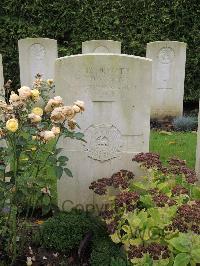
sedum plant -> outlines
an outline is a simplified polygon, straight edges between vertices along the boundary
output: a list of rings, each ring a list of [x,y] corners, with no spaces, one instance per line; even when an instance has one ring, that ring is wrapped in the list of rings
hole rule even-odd
[[[66,166],[68,158],[64,156],[58,156],[62,149],[57,149],[56,144],[61,136],[82,140],[83,134],[75,131],[77,125],[74,118],[77,114],[84,111],[84,103],[81,101],[77,101],[72,105],[66,106],[60,96],[50,97],[54,89],[53,80],[44,81],[39,74],[37,76],[32,89],[28,87],[24,86],[18,89],[18,94],[12,92],[9,99],[9,103],[0,101],[0,132],[1,142],[5,145],[1,145],[0,152],[1,157],[0,162],[0,210],[1,216],[6,218],[6,226],[2,227],[5,235],[9,233],[7,252],[13,256],[13,262],[17,254],[16,243],[19,239],[20,235],[20,231],[25,223],[21,223],[29,216],[32,216],[35,209],[39,207],[43,209],[43,214],[47,213],[50,209],[53,198],[51,191],[56,178],[60,178],[64,170],[69,176],[73,176],[71,172]],[[19,219],[23,215],[24,219]]]
[[[145,175],[135,180],[132,172],[124,170],[114,174],[109,178],[102,178],[93,182],[90,187],[95,193],[106,199],[109,203],[106,208],[101,214],[102,218],[106,223],[108,231],[113,242],[120,243],[124,246],[129,261],[134,265],[156,265],[175,265],[173,266],[195,265],[200,262],[200,188],[196,185],[197,178],[195,172],[186,166],[186,162],[175,158],[170,159],[167,166],[163,165],[160,160],[159,155],[151,153],[140,153],[134,157],[133,161],[136,161],[144,171]],[[113,196],[110,196],[113,187],[116,191]]]

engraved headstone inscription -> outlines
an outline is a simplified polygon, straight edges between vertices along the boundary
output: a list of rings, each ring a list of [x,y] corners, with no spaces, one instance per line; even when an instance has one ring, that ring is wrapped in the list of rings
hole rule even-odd
[[[76,99],[85,101],[86,110],[77,120],[82,132],[84,131],[86,143],[63,139],[58,143],[63,149],[63,153],[69,157],[68,167],[70,168],[73,174],[73,178],[69,178],[64,174],[58,182],[58,203],[60,208],[67,209],[78,206],[81,208],[97,204],[99,201],[89,189],[90,182],[102,177],[108,177],[121,169],[125,169],[133,171],[137,171],[137,166],[131,161],[135,154],[139,152],[147,152],[149,148],[150,118],[150,103],[152,64],[151,60],[134,56],[107,54],[86,54],[60,58],[56,60],[55,75],[56,95],[60,95],[66,103],[74,102]]]
[[[185,72],[186,50],[186,44],[182,42],[172,41],[159,41],[155,42],[149,43],[147,45],[146,57],[153,59],[152,72],[152,86],[151,109],[151,118],[162,118],[166,116],[171,116],[173,117],[182,115],[183,107],[184,85]]]
[[[55,61],[58,57],[57,46],[57,41],[52,39],[44,38],[25,38],[27,39],[22,39],[18,41],[19,54],[20,74],[21,85],[32,86],[33,82],[37,73],[41,74],[44,79],[54,79],[54,69]]]

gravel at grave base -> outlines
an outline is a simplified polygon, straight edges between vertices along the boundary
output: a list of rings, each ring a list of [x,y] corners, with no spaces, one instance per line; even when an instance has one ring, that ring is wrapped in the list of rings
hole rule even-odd
[[[78,262],[77,250],[72,250],[68,256],[62,253],[57,253],[57,252],[40,247],[32,247],[32,251],[33,253],[31,256],[29,252],[29,247],[27,247],[25,251],[25,255],[18,257],[15,264],[12,266],[27,266],[27,257],[32,257],[32,266],[57,266],[61,265],[72,266],[90,266],[89,261],[89,257],[86,256],[86,259],[80,263],[81,262]]]

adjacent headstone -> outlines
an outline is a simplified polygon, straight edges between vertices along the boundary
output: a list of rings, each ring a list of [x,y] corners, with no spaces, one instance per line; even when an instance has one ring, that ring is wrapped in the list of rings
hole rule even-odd
[[[5,97],[4,82],[3,67],[2,60],[2,56],[0,53],[0,100],[5,101]],[[1,138],[0,139],[0,147],[5,147],[6,145],[6,143],[5,139]]]
[[[37,73],[41,74],[44,79],[54,79],[54,69],[55,61],[58,57],[57,46],[57,41],[53,39],[43,38],[25,38],[27,39],[22,39],[18,41],[19,54],[20,74],[21,85],[32,86],[33,82]]]
[[[198,179],[200,180],[200,108],[199,110],[198,121],[198,125],[197,140],[196,155],[196,165],[195,169],[197,174]],[[199,109],[200,107],[200,100],[199,102]]]
[[[4,100],[5,93],[4,90],[4,83],[3,68],[2,60],[2,56],[0,53],[0,99],[3,99]]]
[[[149,148],[150,118],[150,104],[152,63],[150,59],[133,56],[123,55],[109,55],[92,54],[88,55],[77,55],[56,59],[55,76],[56,95],[59,95],[63,98],[65,103],[73,103],[76,99],[85,101],[86,110],[83,114],[79,116],[77,121],[85,135],[86,143],[64,139],[59,143],[60,147],[64,148],[64,155],[69,157],[68,167],[72,170],[73,178],[69,178],[64,174],[58,184],[58,203],[60,208],[68,209],[75,206],[89,208],[97,202],[94,195],[88,188],[91,182],[102,177],[108,177],[121,169],[127,169],[135,172],[137,166],[131,161],[135,154],[139,152],[147,152]]]
[[[153,60],[152,71],[152,86],[151,109],[151,118],[162,118],[168,116],[176,117],[177,116],[181,116],[183,111],[184,82],[185,76],[186,47],[186,44],[182,42],[172,41],[155,41],[147,44],[146,57]]]
[[[82,54],[97,53],[108,53],[121,54],[121,42],[117,41],[109,40],[89,40],[91,41],[86,41],[82,43]]]

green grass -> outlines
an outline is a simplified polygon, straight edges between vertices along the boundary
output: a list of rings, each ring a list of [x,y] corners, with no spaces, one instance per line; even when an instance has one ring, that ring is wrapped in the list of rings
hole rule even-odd
[[[171,157],[175,156],[180,158],[186,160],[188,166],[192,168],[196,167],[195,166],[196,148],[196,142],[197,136],[195,133],[189,132],[172,132],[172,135],[168,135],[164,133],[163,134],[155,131],[151,131],[150,144],[150,151],[153,152],[159,153],[162,161],[165,163]]]

